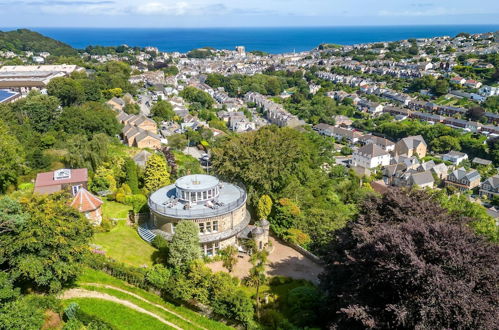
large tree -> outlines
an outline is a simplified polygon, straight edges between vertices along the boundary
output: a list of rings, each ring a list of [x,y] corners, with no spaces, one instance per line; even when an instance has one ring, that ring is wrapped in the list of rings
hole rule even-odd
[[[10,131],[5,123],[0,118],[0,193],[5,192],[9,185],[17,183],[17,177],[21,168],[24,158],[22,146],[14,135]]]
[[[149,192],[152,192],[170,183],[170,175],[168,170],[168,166],[164,156],[161,154],[154,154],[149,157],[146,163],[144,174],[144,189]]]
[[[75,104],[79,104],[85,101],[85,93],[83,88],[81,84],[77,81],[73,79],[65,77],[60,77],[52,79],[48,84],[47,87],[47,93],[58,98],[63,106],[69,106]]]
[[[337,233],[326,257],[326,270],[322,277],[322,284],[328,295],[329,322],[333,328],[363,329],[367,328],[424,329],[495,329],[499,328],[498,309],[499,282],[497,276],[499,256],[499,247],[474,234],[467,225],[469,219],[455,215],[451,216],[430,194],[420,191],[391,190],[382,197],[370,197],[361,206],[359,217]]]
[[[63,286],[75,280],[81,270],[81,264],[87,249],[88,242],[92,235],[92,229],[87,220],[76,210],[68,206],[68,200],[63,193],[48,195],[36,195],[22,200],[22,204],[15,205],[10,201],[2,201],[2,205],[9,204],[11,216],[17,218],[14,228],[0,233],[0,263],[11,275],[16,281],[29,284],[39,289],[47,290],[52,292],[60,290]]]
[[[151,109],[151,113],[155,120],[160,121],[166,121],[171,120],[175,115],[175,111],[174,113],[173,108],[170,102],[161,100],[154,104]]]
[[[26,99],[19,102],[21,115],[26,116],[34,129],[39,132],[45,132],[54,128],[54,124],[59,116],[60,112],[59,105],[59,101],[56,97],[45,95],[30,94]]]
[[[181,221],[175,228],[175,233],[171,242],[169,245],[168,262],[170,265],[176,268],[180,268],[189,265],[189,263],[197,259],[201,258],[201,252],[199,240],[199,228],[196,223],[189,221]]]

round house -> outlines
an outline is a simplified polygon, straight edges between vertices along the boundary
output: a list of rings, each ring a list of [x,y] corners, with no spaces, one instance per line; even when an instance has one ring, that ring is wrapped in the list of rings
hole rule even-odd
[[[155,235],[160,235],[170,241],[175,233],[175,226],[181,221],[185,220],[195,222],[199,227],[199,237],[202,249],[206,255],[213,255],[228,245],[237,245],[238,234],[244,230],[250,222],[250,215],[246,208],[247,195],[245,189],[237,185],[221,181],[216,177],[208,175],[198,174],[194,175],[188,175],[180,178],[173,184],[160,188],[149,196],[150,219],[145,229],[144,226],[139,227],[139,232],[144,239],[152,240]]]

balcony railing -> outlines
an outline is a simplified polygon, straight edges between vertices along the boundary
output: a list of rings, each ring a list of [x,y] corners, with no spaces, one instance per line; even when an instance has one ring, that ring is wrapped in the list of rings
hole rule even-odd
[[[244,228],[248,226],[251,220],[250,214],[247,210],[243,219],[240,223],[236,225],[232,228],[219,232],[207,234],[200,234],[199,239],[200,243],[206,243],[220,241],[234,236],[241,232]],[[175,234],[168,233],[163,231],[159,229],[153,229],[149,231],[155,235],[159,235],[168,240],[171,240]],[[144,228],[149,228],[148,226]]]
[[[236,200],[227,204],[213,208],[208,207],[203,205],[201,208],[195,206],[189,209],[185,209],[177,207],[168,207],[164,205],[153,202],[149,197],[148,204],[150,209],[164,216],[177,218],[184,219],[192,219],[212,217],[221,215],[229,213],[239,208],[246,202],[247,196],[246,190],[238,186],[236,186],[242,195]]]

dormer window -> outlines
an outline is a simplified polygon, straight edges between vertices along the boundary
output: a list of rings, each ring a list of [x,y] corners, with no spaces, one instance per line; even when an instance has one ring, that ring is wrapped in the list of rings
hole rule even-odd
[[[71,178],[71,170],[69,169],[62,169],[54,171],[54,179],[55,181],[60,180],[66,180]]]

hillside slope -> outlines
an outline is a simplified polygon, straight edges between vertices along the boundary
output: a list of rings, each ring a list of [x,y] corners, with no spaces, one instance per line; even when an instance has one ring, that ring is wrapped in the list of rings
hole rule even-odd
[[[48,52],[52,55],[60,56],[61,55],[74,55],[78,52],[74,48],[64,43],[45,36],[39,33],[26,29],[20,29],[6,32],[0,31],[0,50],[18,52],[23,51],[44,52]]]

